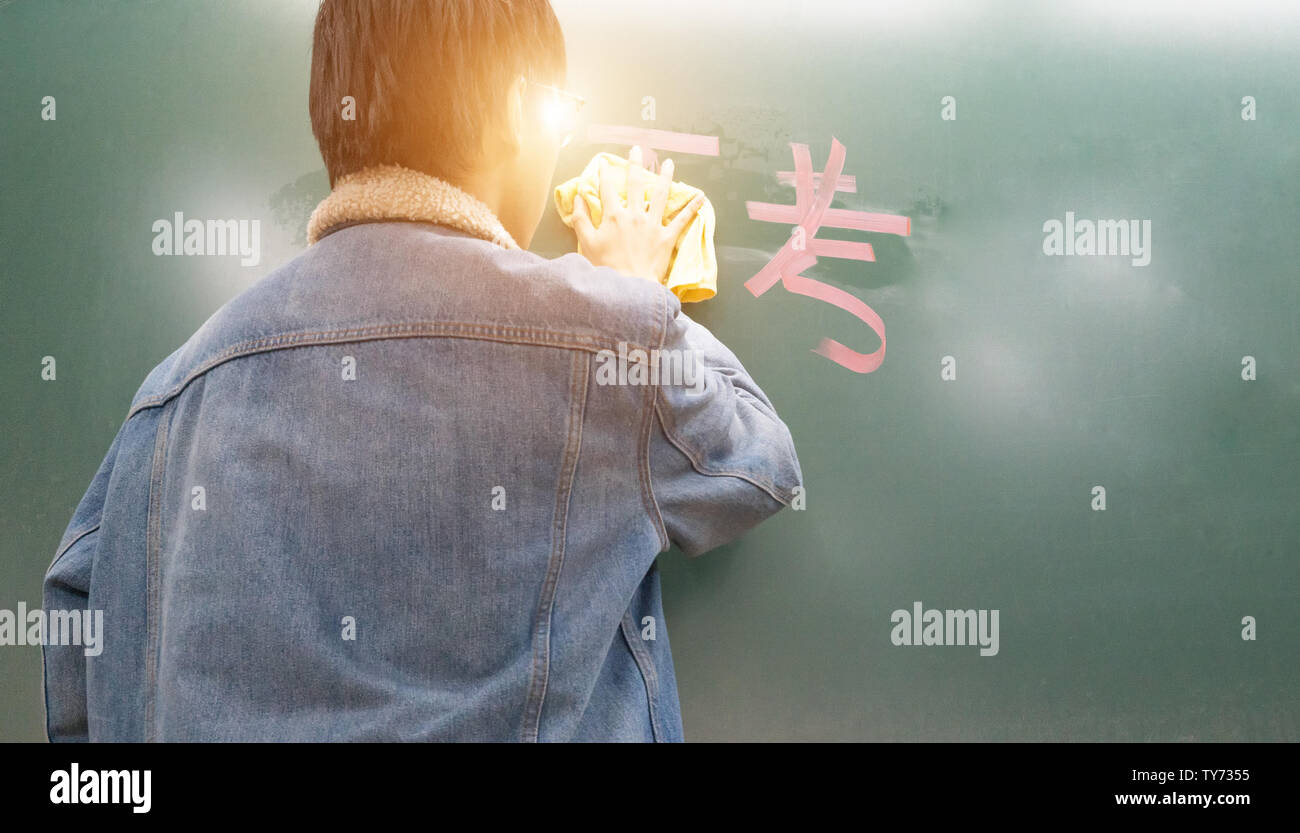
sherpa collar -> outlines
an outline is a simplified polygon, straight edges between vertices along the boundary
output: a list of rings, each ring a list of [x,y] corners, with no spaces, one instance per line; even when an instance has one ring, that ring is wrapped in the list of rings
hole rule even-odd
[[[313,244],[330,232],[345,225],[396,220],[426,222],[453,228],[511,249],[519,247],[487,205],[469,193],[437,177],[396,165],[378,165],[343,176],[335,184],[331,193],[314,209],[308,224],[308,245]]]

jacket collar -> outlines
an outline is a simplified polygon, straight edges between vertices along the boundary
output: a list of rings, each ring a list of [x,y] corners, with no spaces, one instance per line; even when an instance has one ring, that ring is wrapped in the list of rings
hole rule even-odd
[[[340,177],[331,192],[314,210],[308,224],[308,244],[312,245],[331,232],[346,226],[369,222],[398,221],[425,222],[452,228],[489,241],[508,249],[520,248],[486,204],[469,193],[437,177],[396,165],[378,165]]]

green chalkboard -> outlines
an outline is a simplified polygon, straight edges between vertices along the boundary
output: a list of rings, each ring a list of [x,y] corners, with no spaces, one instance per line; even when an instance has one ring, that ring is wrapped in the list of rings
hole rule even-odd
[[[706,189],[718,213],[719,297],[688,309],[740,355],[792,428],[806,479],[806,506],[780,514],[734,544],[692,561],[673,551],[659,560],[689,739],[1294,740],[1300,738],[1300,327],[1300,150],[1300,15],[1278,4],[1073,3],[741,3],[591,4],[556,2],[569,41],[569,87],[587,97],[588,123],[718,137],[718,155],[673,154],[679,179]],[[303,248],[306,216],[329,187],[306,119],[307,70],[314,3],[0,0],[0,200],[3,455],[0,608],[39,604],[42,571],[145,374],[222,304]],[[866,354],[881,346],[875,331],[849,312],[777,284],[757,297],[743,286],[791,240],[791,224],[751,219],[747,202],[794,205],[792,143],[807,145],[814,170],[824,168],[835,138],[856,190],[837,193],[832,209],[908,217],[909,235],[824,227],[818,237],[870,243],[874,261],[824,257],[801,274],[862,300],[883,320],[888,345],[878,370],[858,374],[812,351],[826,337]],[[175,214],[260,219],[261,259],[156,257],[151,224]],[[0,646],[0,740],[43,738],[39,649]],[[924,610],[998,611],[997,650],[926,642]],[[596,151],[622,149],[582,135],[563,152],[556,181],[573,176]],[[572,250],[572,236],[550,212],[533,246],[547,256]],[[1129,255],[1119,252],[1118,221],[1137,221]]]

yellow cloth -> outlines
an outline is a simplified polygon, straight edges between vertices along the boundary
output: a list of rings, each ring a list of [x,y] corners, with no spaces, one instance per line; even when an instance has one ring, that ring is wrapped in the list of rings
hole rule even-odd
[[[713,207],[706,197],[697,214],[678,240],[665,284],[682,302],[695,302],[710,299],[717,293],[717,265],[713,237],[716,221]],[[599,187],[600,161],[605,160],[611,164],[611,172],[616,178],[618,195],[627,200],[627,172],[628,160],[610,153],[598,153],[580,175],[558,186],[555,191],[555,202],[560,217],[565,224],[572,228],[575,199],[580,196],[585,199],[593,225],[600,226],[602,214]],[[665,225],[697,195],[703,193],[698,189],[680,182],[672,182],[664,217]],[[642,199],[648,200],[651,192],[648,188]]]

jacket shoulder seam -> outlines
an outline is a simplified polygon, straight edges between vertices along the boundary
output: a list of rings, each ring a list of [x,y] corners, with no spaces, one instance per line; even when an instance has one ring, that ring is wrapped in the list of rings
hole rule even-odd
[[[97,531],[102,526],[102,519],[72,534],[65,544],[59,547],[53,559],[50,564],[50,568],[79,541],[83,538]]]
[[[790,499],[782,496],[775,485],[765,480],[761,480],[745,472],[711,468],[701,462],[698,454],[693,451],[688,444],[678,438],[670,426],[671,419],[665,416],[665,411],[660,402],[656,401],[656,413],[666,437],[688,460],[696,471],[702,475],[718,477],[731,477],[743,480],[760,489],[785,506],[790,505]]]

